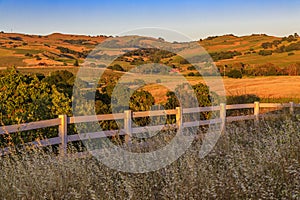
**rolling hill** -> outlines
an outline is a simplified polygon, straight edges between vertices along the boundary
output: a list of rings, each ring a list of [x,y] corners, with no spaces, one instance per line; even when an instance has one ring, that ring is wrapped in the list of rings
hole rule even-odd
[[[53,67],[73,66],[77,59],[81,63],[91,50],[95,48],[97,44],[102,42],[109,37],[101,35],[99,36],[72,35],[56,33],[44,36],[13,33],[6,33],[0,32],[0,67],[16,66],[21,67],[46,66]],[[211,55],[216,65],[236,66],[242,64],[251,67],[255,67],[271,63],[277,67],[282,68],[300,62],[300,39],[297,34],[282,38],[260,34],[255,34],[248,36],[242,36],[240,37],[231,35],[215,36],[200,40],[199,44],[207,50]]]

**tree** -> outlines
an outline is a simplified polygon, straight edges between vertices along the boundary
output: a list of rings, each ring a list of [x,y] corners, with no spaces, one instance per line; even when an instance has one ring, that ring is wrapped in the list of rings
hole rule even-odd
[[[209,88],[206,84],[199,83],[199,84],[192,86],[193,91],[189,91],[187,88],[187,84],[182,84],[176,87],[175,92],[171,91],[167,92],[167,103],[165,104],[165,108],[168,109],[174,109],[179,106],[180,106],[184,108],[195,107],[201,107],[210,106],[214,104],[220,102],[216,102],[217,100],[217,94],[210,92]],[[203,112],[201,115],[202,120],[203,119],[208,119],[211,113],[207,112]],[[192,92],[196,95],[197,101],[195,103],[195,99],[191,99],[191,92]],[[197,103],[197,105],[194,104]]]
[[[69,96],[70,98],[72,95],[72,93],[75,80],[75,76],[70,72],[66,70],[59,70],[52,73],[42,81],[45,82],[49,84],[50,85],[55,85],[59,91]],[[87,83],[83,81],[81,81],[81,87],[87,87]]]
[[[118,71],[125,71],[122,67],[121,65],[117,64],[115,64],[115,65],[107,67],[109,69],[115,70]]]
[[[242,78],[242,74],[241,71],[234,69],[230,71],[227,73],[227,76],[230,78]]]
[[[74,65],[75,66],[79,66],[79,64],[78,60],[75,60]]]
[[[147,111],[151,109],[151,105],[152,107],[155,103],[154,97],[147,91],[141,89],[134,92],[130,98],[129,106],[130,110],[135,111]],[[151,121],[150,117],[144,117],[140,118],[137,118],[133,119],[134,123],[138,124],[139,126],[143,126],[147,125]]]
[[[24,75],[18,72],[14,68],[3,76],[0,77],[0,122],[5,125],[24,123],[55,118],[62,114],[66,114],[70,115],[71,111],[70,104],[71,100],[64,94],[59,92],[55,86],[56,85],[51,86],[45,82],[40,81],[36,75]],[[42,137],[49,137],[53,136],[54,132],[50,132],[43,130],[46,132],[36,131],[31,131],[31,135],[22,131],[20,137],[13,137],[14,142],[19,143],[21,140],[28,141],[32,140],[38,136],[38,134],[45,133]]]
[[[267,56],[272,55],[273,51],[271,50],[260,50],[258,54],[263,56]]]

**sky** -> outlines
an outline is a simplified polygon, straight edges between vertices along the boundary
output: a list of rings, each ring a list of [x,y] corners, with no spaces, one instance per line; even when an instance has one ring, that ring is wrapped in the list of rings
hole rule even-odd
[[[174,30],[192,40],[197,40],[211,36],[229,34],[240,35],[249,35],[253,33],[263,33],[276,36],[285,36],[296,32],[300,33],[300,0],[254,0],[250,1],[224,0],[214,1],[180,0],[141,0],[137,1],[129,0],[124,1],[116,0],[96,0],[88,1],[66,0],[29,0],[25,1],[7,0],[0,0],[0,31],[45,35],[56,32],[76,34],[95,35],[120,35],[124,32],[145,27],[155,27],[170,30]]]

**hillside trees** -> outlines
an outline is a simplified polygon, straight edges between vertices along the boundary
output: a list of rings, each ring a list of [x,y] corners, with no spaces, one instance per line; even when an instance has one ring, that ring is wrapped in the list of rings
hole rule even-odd
[[[242,55],[241,52],[235,51],[223,51],[219,52],[214,52],[210,53],[210,55],[214,61],[217,61],[227,59],[231,59],[236,56]]]

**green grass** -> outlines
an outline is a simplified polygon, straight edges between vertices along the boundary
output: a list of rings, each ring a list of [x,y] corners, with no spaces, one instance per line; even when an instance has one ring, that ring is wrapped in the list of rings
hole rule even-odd
[[[212,151],[203,159],[199,159],[199,152],[202,143],[200,139],[196,140],[183,156],[168,166],[153,172],[134,174],[121,172],[111,169],[92,157],[57,159],[50,153],[46,153],[37,150],[31,154],[27,151],[21,155],[13,155],[1,158],[0,183],[0,199],[126,199],[296,199],[300,199],[300,137],[299,133],[300,125],[299,120],[283,119],[279,121],[272,119],[260,122],[259,126],[254,126],[253,122],[246,122],[227,124],[226,133],[221,137]]]

